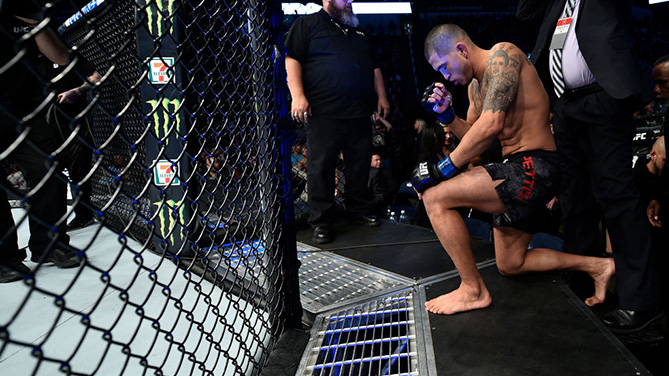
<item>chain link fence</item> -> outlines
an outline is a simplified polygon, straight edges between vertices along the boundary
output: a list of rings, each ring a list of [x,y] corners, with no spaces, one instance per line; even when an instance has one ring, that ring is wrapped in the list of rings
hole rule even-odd
[[[1,0],[0,9],[3,56],[0,65],[1,115],[0,164],[3,174],[0,192],[0,273],[0,373],[6,375],[50,374],[103,375],[258,375],[286,324],[300,320],[301,308],[291,297],[297,294],[295,241],[286,224],[291,216],[288,150],[282,152],[279,116],[281,109],[279,67],[283,65],[274,45],[281,14],[280,3],[259,1],[95,0],[85,5],[73,0],[50,2]]]

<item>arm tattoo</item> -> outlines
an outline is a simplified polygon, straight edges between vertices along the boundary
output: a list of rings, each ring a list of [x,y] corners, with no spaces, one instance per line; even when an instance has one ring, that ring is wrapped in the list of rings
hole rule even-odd
[[[515,100],[519,83],[521,61],[526,57],[518,50],[514,46],[505,44],[498,44],[491,52],[486,64],[486,72],[484,81],[487,81],[487,91],[482,108],[483,112],[490,110],[494,113],[499,111],[503,112],[507,112]]]
[[[479,81],[474,78],[470,84],[471,89],[472,97],[470,104],[476,114],[481,115],[481,107],[483,102],[481,92],[483,90],[480,86]]]

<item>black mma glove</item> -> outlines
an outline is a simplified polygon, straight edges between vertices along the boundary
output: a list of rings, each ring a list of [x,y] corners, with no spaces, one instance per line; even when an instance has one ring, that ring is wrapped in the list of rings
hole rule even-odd
[[[456,175],[461,171],[453,164],[449,156],[437,163],[422,162],[413,170],[411,182],[414,188],[418,193],[422,193],[426,190]]]
[[[432,103],[428,101],[437,86],[436,82],[428,86],[424,92],[421,99],[421,105],[427,112],[435,114],[436,118],[443,124],[450,124],[455,118],[455,113],[452,104],[452,99],[449,93],[445,96],[451,103],[449,106],[448,110],[441,114],[436,112],[437,111],[438,103]]]

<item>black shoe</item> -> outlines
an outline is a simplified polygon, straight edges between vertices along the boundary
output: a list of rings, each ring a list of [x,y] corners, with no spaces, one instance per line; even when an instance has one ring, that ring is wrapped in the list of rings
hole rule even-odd
[[[332,241],[332,235],[329,227],[325,226],[318,226],[314,228],[313,233],[312,239],[315,243],[322,244],[328,243]]]
[[[20,280],[24,278],[31,273],[30,269],[22,263],[16,263],[18,264],[8,265],[0,264],[0,283],[6,283]]]
[[[364,215],[359,218],[360,222],[364,225],[368,227],[376,227],[380,225],[381,221],[374,215]]]
[[[56,248],[49,251],[47,255],[41,261],[42,257],[34,255],[31,256],[31,260],[34,262],[52,263],[59,268],[72,268],[81,265],[83,259],[76,251],[72,250],[67,250],[59,248]]]
[[[661,318],[663,314],[663,310],[658,307],[641,311],[626,310],[617,308],[604,315],[602,319],[603,323],[614,333],[631,333],[639,331]]]
[[[71,222],[67,224],[67,231],[69,231],[86,227],[94,223],[93,219],[89,217],[79,216],[75,216],[75,217]]]

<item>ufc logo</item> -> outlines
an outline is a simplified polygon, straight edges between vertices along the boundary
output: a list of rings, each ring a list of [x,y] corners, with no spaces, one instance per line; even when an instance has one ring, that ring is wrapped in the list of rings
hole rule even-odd
[[[429,171],[427,167],[427,162],[423,162],[419,164],[419,173],[422,175],[426,175],[430,172]]]
[[[30,32],[34,27],[32,26],[22,26],[24,27],[16,26],[18,27],[14,27],[13,32],[16,34],[25,34]]]

